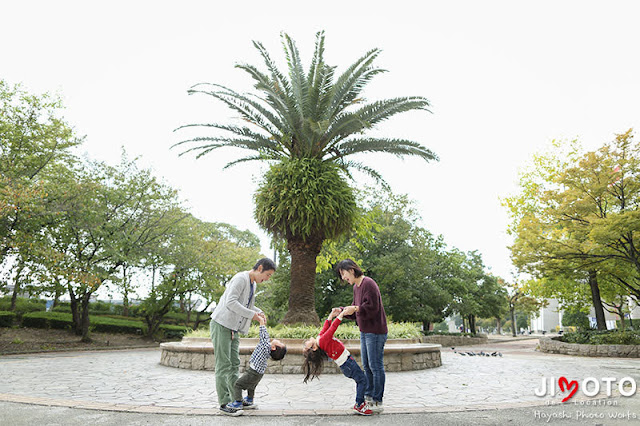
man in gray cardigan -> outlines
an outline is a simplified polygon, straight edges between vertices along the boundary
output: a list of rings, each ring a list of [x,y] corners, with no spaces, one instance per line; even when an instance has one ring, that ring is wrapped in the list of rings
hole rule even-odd
[[[239,375],[239,338],[238,333],[247,334],[251,321],[258,321],[260,316],[264,316],[263,312],[254,305],[256,288],[256,284],[267,281],[275,271],[276,267],[274,262],[268,258],[263,258],[256,263],[252,270],[238,273],[227,283],[225,291],[219,301],[211,315],[210,332],[214,350],[216,382],[216,387],[221,413],[233,416],[243,415],[243,410],[234,408],[226,405],[233,400],[234,387]]]

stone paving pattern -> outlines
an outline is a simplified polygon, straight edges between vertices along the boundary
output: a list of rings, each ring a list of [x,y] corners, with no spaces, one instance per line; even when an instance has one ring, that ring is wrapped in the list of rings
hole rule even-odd
[[[160,349],[101,352],[85,352],[6,356],[0,357],[0,401],[18,402],[104,410],[155,413],[198,414],[218,414],[215,390],[215,374],[211,372],[179,369],[159,365]],[[405,413],[493,409],[547,404],[549,398],[536,397],[533,392],[540,384],[542,377],[564,377],[581,381],[586,377],[632,377],[640,384],[640,365],[637,359],[615,358],[588,358],[546,354],[535,351],[538,339],[532,339],[458,348],[462,351],[501,351],[503,357],[460,356],[450,348],[442,348],[442,367],[418,371],[388,373],[385,394],[385,413]],[[266,374],[256,390],[257,410],[245,411],[246,415],[350,414],[355,395],[355,382],[339,375],[327,374],[305,385],[301,375]]]

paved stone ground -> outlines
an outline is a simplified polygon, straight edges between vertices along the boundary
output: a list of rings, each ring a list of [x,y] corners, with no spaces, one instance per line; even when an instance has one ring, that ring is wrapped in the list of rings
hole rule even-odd
[[[218,415],[214,372],[170,368],[159,364],[160,350],[144,350],[0,356],[0,401],[115,412],[193,415]],[[544,354],[535,351],[538,339],[492,342],[482,346],[459,347],[456,351],[500,351],[503,357],[460,356],[450,348],[442,348],[443,367],[413,372],[387,373],[384,414],[466,412],[472,410],[497,410],[536,406],[559,402],[562,396],[536,397],[534,392],[544,378],[563,376],[580,381],[587,377],[633,377],[640,385],[640,364],[637,359],[586,358]],[[337,415],[350,414],[356,389],[354,383],[340,375],[325,375],[305,386],[300,375],[265,375],[256,392],[259,410],[246,411],[246,416],[281,415]],[[570,402],[595,401],[578,393]],[[640,395],[617,399],[637,401]]]

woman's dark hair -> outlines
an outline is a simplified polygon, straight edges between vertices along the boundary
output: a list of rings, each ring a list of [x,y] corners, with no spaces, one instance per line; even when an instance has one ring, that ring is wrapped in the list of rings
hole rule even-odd
[[[303,351],[304,360],[303,367],[303,372],[305,376],[303,383],[307,383],[307,381],[312,380],[317,377],[321,374],[324,360],[327,359],[327,355],[325,351],[319,348],[315,349],[317,350],[309,349]]]
[[[349,259],[346,259],[341,261],[336,265],[336,269],[339,275],[340,275],[340,271],[346,271],[353,270],[354,275],[355,277],[359,277],[363,275],[363,271],[361,269],[353,260]]]
[[[276,348],[272,350],[271,349],[270,355],[272,359],[277,361],[283,359],[287,352],[287,350],[286,346],[276,346]]]
[[[271,270],[276,270],[276,266],[273,260],[272,260],[268,258],[263,258],[259,260],[258,260],[254,267],[253,266],[253,270],[257,270],[259,266],[262,266],[262,272],[268,271]]]

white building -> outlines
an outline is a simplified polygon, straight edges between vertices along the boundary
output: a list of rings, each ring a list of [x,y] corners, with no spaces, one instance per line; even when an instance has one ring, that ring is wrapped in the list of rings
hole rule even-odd
[[[555,299],[548,299],[548,305],[540,310],[538,314],[532,318],[530,323],[531,331],[536,333],[547,332],[555,332],[559,330],[562,325],[563,310],[559,308],[559,302]],[[608,329],[616,328],[616,320],[620,320],[618,316],[605,311],[605,319]],[[630,300],[629,303],[633,308],[629,316],[632,320],[636,320],[640,323],[640,307]],[[595,311],[592,307],[589,314],[590,325],[595,328],[597,322],[596,321]]]

